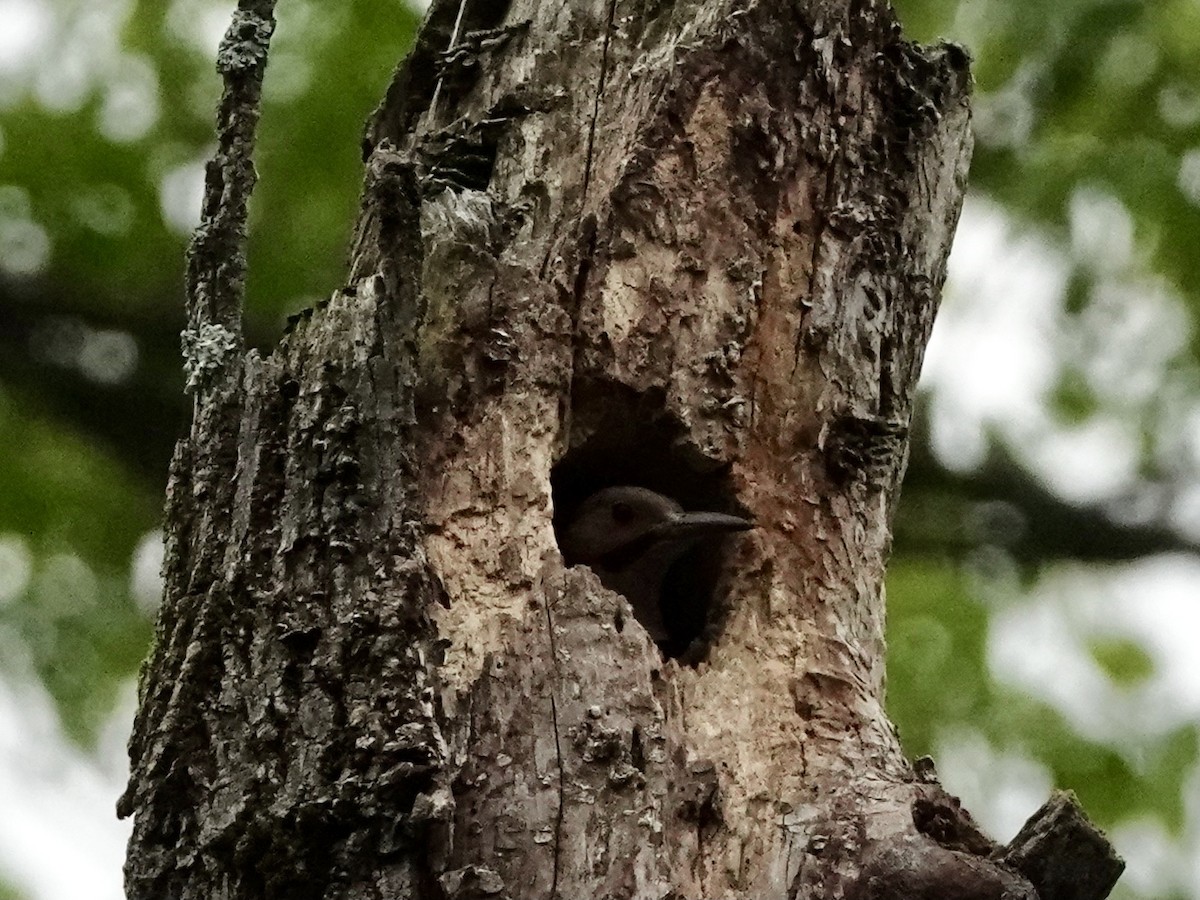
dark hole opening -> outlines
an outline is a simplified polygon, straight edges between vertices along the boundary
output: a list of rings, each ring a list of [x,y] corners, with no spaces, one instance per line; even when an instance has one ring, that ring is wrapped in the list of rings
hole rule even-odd
[[[638,394],[608,383],[575,386],[570,448],[551,473],[556,534],[568,565],[580,564],[564,545],[564,535],[587,499],[603,488],[624,485],[646,488],[673,499],[689,512],[714,512],[745,517],[728,484],[728,468],[702,455],[682,437],[682,428],[662,411],[662,397]],[[703,658],[725,615],[713,595],[736,534],[716,533],[694,540],[668,568],[662,580],[659,605],[666,634],[657,644],[665,656],[694,664]]]
[[[640,728],[635,725],[632,731],[631,745],[630,752],[631,764],[640,771],[645,772],[645,755],[642,737]]]

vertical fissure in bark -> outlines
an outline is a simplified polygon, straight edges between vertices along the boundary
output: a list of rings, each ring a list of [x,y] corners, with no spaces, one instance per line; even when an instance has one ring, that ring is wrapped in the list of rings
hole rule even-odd
[[[558,780],[558,800],[555,816],[553,839],[552,874],[550,898],[557,897],[564,809],[566,801],[565,782],[565,766],[562,748],[562,738],[555,695],[552,690],[549,696],[552,726],[554,735]],[[557,673],[558,667],[558,657],[554,639],[555,625],[549,597],[544,597],[547,631],[552,665]]]
[[[611,42],[617,0],[609,0],[607,19],[603,31],[601,56],[594,101],[589,123],[584,163],[580,201],[581,216],[585,208],[591,179],[597,126],[608,74],[610,40]]]
[[[583,249],[579,256],[578,266],[573,280],[568,311],[571,323],[571,343],[572,357],[568,376],[569,383],[560,400],[560,416],[569,428],[574,418],[576,372],[580,370],[580,358],[584,348],[580,328],[580,311],[597,249],[595,220],[589,217],[582,222]],[[542,261],[540,277],[545,278],[545,269],[549,262],[549,253]]]

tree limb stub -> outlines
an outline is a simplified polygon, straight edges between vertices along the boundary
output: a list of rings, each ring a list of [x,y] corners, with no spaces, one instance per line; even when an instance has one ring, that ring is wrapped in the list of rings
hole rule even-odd
[[[260,113],[262,84],[270,41],[275,26],[274,13],[275,0],[240,0],[218,52],[217,67],[225,84],[217,115],[218,149],[206,167],[206,180],[201,219],[188,252],[187,279],[188,326],[184,333],[185,365],[188,389],[194,391],[215,377],[226,383],[236,382],[240,369],[230,363],[242,354],[242,310],[244,301],[246,264],[245,250],[248,204],[256,179],[252,156]]]
[[[1031,885],[937,800],[937,788],[913,772],[883,711],[883,574],[918,370],[941,287],[970,155],[967,63],[957,48],[923,49],[904,42],[890,10],[873,2],[469,3],[438,1],[366,133],[367,175],[346,288],[299,320],[271,358],[244,357],[236,446],[208,457],[226,493],[177,465],[170,490],[166,603],[131,745],[133,773],[122,811],[137,812],[127,871],[129,897],[768,897],[1033,896]],[[553,517],[596,484],[642,484],[700,509],[746,512],[758,526],[708,557],[702,634],[690,654],[665,658],[621,598],[584,568],[563,566]],[[191,453],[220,445],[219,423],[197,418]]]
[[[1025,875],[1035,887],[1041,900],[1101,900],[1109,894],[1124,869],[1124,864],[1106,838],[1087,818],[1073,793],[1066,791],[1055,791],[1050,798],[1027,822],[1007,846],[996,855],[1009,866]]]

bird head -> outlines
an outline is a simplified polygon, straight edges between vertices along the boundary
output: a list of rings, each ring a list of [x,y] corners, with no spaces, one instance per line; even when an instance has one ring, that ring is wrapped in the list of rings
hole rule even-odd
[[[631,486],[616,486],[602,489],[586,499],[574,515],[563,536],[562,548],[568,561],[611,570],[621,569],[653,550],[665,546],[676,546],[680,553],[696,541],[709,535],[750,529],[754,524],[746,519],[721,513],[685,511],[675,500],[646,488]]]

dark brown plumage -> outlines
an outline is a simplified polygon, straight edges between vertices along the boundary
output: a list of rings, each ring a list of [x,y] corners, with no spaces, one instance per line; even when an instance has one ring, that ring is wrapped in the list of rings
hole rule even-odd
[[[667,639],[660,603],[663,579],[669,567],[695,542],[709,535],[751,529],[754,523],[744,518],[714,512],[686,512],[675,500],[646,488],[631,486],[616,486],[602,489],[586,499],[575,513],[562,536],[561,545],[565,557],[570,564],[585,564],[595,571],[604,585],[626,597],[639,621],[655,641]]]

